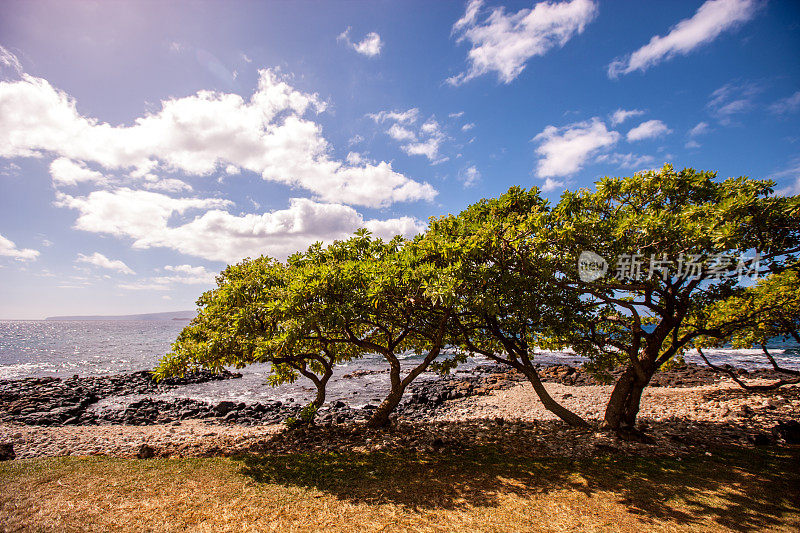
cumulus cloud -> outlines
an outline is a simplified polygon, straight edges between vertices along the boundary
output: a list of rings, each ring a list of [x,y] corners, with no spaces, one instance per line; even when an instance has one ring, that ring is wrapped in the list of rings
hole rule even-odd
[[[611,125],[614,126],[618,125],[624,122],[629,118],[641,115],[645,112],[637,109],[627,110],[619,108],[611,116]]]
[[[793,95],[782,99],[770,105],[769,109],[771,112],[779,115],[784,114],[793,113],[800,109],[800,91],[796,91]]]
[[[135,272],[121,260],[112,260],[98,252],[96,252],[91,255],[87,255],[79,253],[75,262],[90,264],[105,269],[116,271],[125,274],[133,275]]]
[[[0,256],[9,257],[22,261],[35,260],[40,255],[39,251],[31,249],[19,249],[14,242],[0,234]]]
[[[448,79],[449,84],[458,85],[485,74],[495,72],[502,83],[510,83],[524,70],[526,62],[534,56],[541,56],[554,48],[563,46],[575,35],[583,32],[587,24],[593,20],[597,12],[597,5],[592,0],[574,0],[559,2],[540,2],[531,9],[522,9],[515,13],[506,13],[503,7],[494,8],[480,21],[484,0],[471,0],[467,6],[464,16],[455,23],[452,29],[459,43],[467,41],[471,46],[468,56],[469,68],[464,72]]]
[[[412,142],[402,145],[401,149],[409,155],[422,155],[428,158],[428,160],[435,164],[441,163],[446,161],[450,158],[440,155],[439,151],[442,144],[447,138],[437,121],[432,118],[422,124],[419,130],[419,137]]]
[[[102,173],[89,169],[85,164],[73,161],[67,158],[62,157],[54,160],[50,166],[50,173],[55,185],[74,186],[80,183],[86,183],[105,184],[107,181]]]
[[[203,177],[230,165],[260,174],[264,179],[310,190],[317,199],[377,207],[400,201],[431,200],[437,193],[430,184],[417,182],[395,171],[388,162],[353,165],[332,158],[330,143],[323,137],[320,125],[306,118],[306,114],[323,112],[327,105],[316,95],[295,90],[275,70],[260,70],[258,87],[248,101],[236,94],[203,91],[191,96],[162,101],[160,111],[136,118],[131,126],[113,126],[79,114],[73,99],[44,80],[23,74],[19,80],[0,83],[0,157],[36,157],[52,154],[78,162],[95,163],[109,169],[133,169],[140,172],[154,172],[159,168]]]
[[[613,61],[608,68],[608,75],[612,78],[638,70],[643,71],[663,61],[668,60],[678,55],[686,55],[698,47],[715,39],[723,32],[752,19],[756,6],[755,0],[707,0],[692,17],[681,21],[669,30],[666,36],[653,36],[649,43],[623,58]]]
[[[415,133],[408,128],[404,127],[397,123],[395,123],[386,132],[389,136],[398,141],[416,141],[417,138]]]
[[[366,115],[374,120],[376,124],[391,123],[390,127],[386,130],[386,134],[395,140],[402,143],[401,148],[407,155],[421,155],[427,157],[432,164],[439,164],[450,159],[441,155],[440,150],[447,137],[438,121],[431,117],[417,128],[415,125],[419,117],[419,111],[416,107],[405,111],[381,111],[377,113],[373,113]]]
[[[425,226],[411,216],[382,220],[365,220],[354,208],[340,204],[319,203],[309,199],[299,198],[292,199],[287,209],[260,214],[234,215],[222,209],[231,205],[229,201],[218,199],[173,198],[159,193],[119,189],[114,191],[95,191],[84,197],[75,197],[58,192],[57,205],[78,210],[75,229],[133,239],[132,247],[138,249],[161,247],[176,250],[184,254],[217,261],[234,262],[244,257],[265,254],[282,258],[315,242],[345,238],[358,228],[365,227],[379,236],[388,238],[397,235],[412,236],[424,230]]]
[[[618,132],[608,130],[605,124],[597,116],[588,121],[579,122],[563,127],[548,126],[532,140],[540,143],[535,152],[541,156],[536,169],[536,176],[547,180],[544,189],[548,191],[561,186],[565,183],[553,178],[569,176],[579,171],[591,157],[617,143],[620,137]]]
[[[469,188],[475,185],[481,178],[481,174],[479,170],[473,165],[465,168],[459,172],[459,178],[463,183],[464,187]]]
[[[350,33],[351,28],[349,27],[337,37],[337,40],[343,42],[358,53],[370,57],[375,57],[379,55],[382,49],[383,43],[378,33],[374,32],[369,32],[361,41],[355,42],[351,41],[349,33]]]
[[[651,120],[641,123],[640,125],[633,128],[627,133],[627,140],[631,142],[655,138],[671,133],[671,131],[661,120]]]

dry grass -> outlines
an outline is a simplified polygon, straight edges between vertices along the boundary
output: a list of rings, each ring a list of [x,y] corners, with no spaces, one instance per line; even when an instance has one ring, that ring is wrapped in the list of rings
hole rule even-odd
[[[7,531],[393,531],[679,531],[683,530],[798,531],[800,527],[800,475],[797,468],[800,450],[729,450],[690,459],[610,457],[581,461],[558,459],[514,459],[486,449],[459,454],[415,455],[404,453],[301,454],[231,458],[127,460],[101,457],[24,460],[0,464],[0,529]]]

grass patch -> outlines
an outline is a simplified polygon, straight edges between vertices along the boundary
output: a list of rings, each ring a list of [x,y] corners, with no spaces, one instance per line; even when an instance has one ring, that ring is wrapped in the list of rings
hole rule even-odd
[[[133,460],[97,457],[44,459],[0,463],[0,529],[11,531],[271,531],[374,531],[387,530],[554,531],[565,530],[606,531],[679,530],[797,531],[800,526],[800,475],[797,470],[800,449],[720,450],[713,455],[681,459],[610,456],[590,460],[518,459],[484,448],[457,454],[451,452],[422,457],[411,453],[328,453],[212,458]]]

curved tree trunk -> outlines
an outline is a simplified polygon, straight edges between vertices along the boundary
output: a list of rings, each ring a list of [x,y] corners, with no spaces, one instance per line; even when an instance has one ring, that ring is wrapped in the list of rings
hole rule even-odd
[[[389,417],[391,414],[401,402],[404,391],[404,387],[396,390],[393,389],[387,397],[383,401],[370,418],[367,423],[367,427],[384,427],[388,425],[390,421]]]
[[[317,392],[316,397],[311,403],[314,407],[318,409],[324,404],[326,397],[326,385],[328,381],[332,374],[332,372],[326,372],[326,374],[320,379],[314,381],[316,388]]]
[[[389,417],[400,403],[405,390],[411,382],[429,367],[431,363],[439,354],[441,350],[441,338],[443,331],[443,324],[438,339],[439,343],[429,352],[421,363],[415,367],[401,380],[400,375],[401,370],[399,361],[394,354],[384,354],[384,356],[390,363],[390,367],[391,389],[389,394],[375,411],[367,423],[367,427],[386,427],[390,422]]]
[[[579,416],[557,402],[551,397],[541,381],[535,368],[531,367],[523,366],[522,371],[531,384],[535,392],[545,408],[557,416],[562,420],[571,426],[582,427],[587,427],[590,425]]]

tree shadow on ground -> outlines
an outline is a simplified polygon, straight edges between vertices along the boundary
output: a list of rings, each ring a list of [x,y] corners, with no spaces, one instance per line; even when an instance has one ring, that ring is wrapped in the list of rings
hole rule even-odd
[[[617,454],[578,460],[563,458],[519,457],[488,445],[454,450],[445,448],[438,453],[416,453],[412,451],[336,452],[315,452],[272,455],[251,455],[240,457],[243,474],[258,482],[317,489],[349,502],[375,504],[391,503],[418,510],[451,509],[498,506],[506,495],[530,498],[567,490],[588,496],[603,493],[643,521],[665,520],[687,525],[710,521],[738,531],[761,531],[783,523],[782,517],[799,513],[797,497],[800,492],[800,476],[796,467],[800,459],[800,450],[784,448],[756,449],[731,448],[715,451],[714,456],[668,457],[633,457]]]

